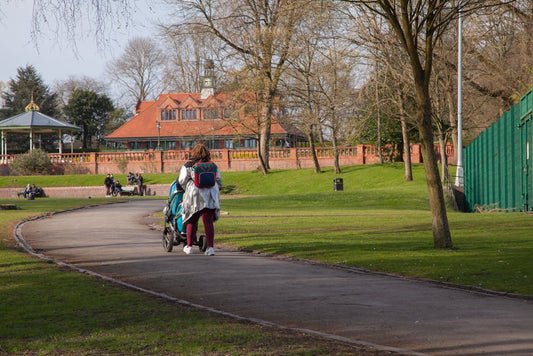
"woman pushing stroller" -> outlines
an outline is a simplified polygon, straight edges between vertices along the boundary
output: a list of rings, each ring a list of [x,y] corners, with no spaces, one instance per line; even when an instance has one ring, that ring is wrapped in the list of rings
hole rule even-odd
[[[214,222],[219,219],[220,209],[220,195],[219,191],[222,186],[222,181],[218,167],[211,160],[211,155],[207,147],[203,144],[197,144],[193,149],[191,153],[191,160],[185,163],[181,169],[178,179],[179,184],[185,189],[182,206],[182,210],[183,224],[186,224],[187,244],[183,249],[186,254],[191,254],[194,239],[200,217],[201,216],[207,241],[207,249],[204,254],[210,256],[215,255],[214,248]]]

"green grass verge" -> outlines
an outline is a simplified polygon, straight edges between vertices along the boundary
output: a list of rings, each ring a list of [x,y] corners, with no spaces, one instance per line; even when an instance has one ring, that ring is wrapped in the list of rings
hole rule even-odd
[[[243,323],[195,310],[113,285],[31,257],[15,249],[12,235],[15,224],[22,219],[49,212],[69,209],[89,204],[110,202],[103,199],[37,199],[33,201],[19,200],[1,200],[0,203],[16,203],[22,210],[8,210],[0,212],[0,354],[63,355],[139,354],[148,355],[313,355],[347,354],[376,355],[362,349],[293,332]]]
[[[434,250],[427,192],[422,166],[414,166],[414,182],[404,182],[402,165],[345,166],[341,176],[344,180],[344,191],[334,193],[332,181],[336,175],[330,169],[319,175],[309,170],[276,171],[266,177],[254,172],[232,173],[224,174],[224,179],[237,193],[262,195],[257,197],[223,200],[222,209],[228,212],[216,225],[217,241],[248,249],[358,267],[410,276],[420,277],[514,293],[533,295],[533,216],[521,213],[464,214],[448,209],[448,216],[455,250]]]
[[[327,209],[335,203],[323,198],[321,208],[311,207],[298,196],[291,196],[287,199],[275,198],[246,198],[248,207],[243,206],[246,201],[228,200],[223,201],[223,209],[230,214],[222,217],[216,225],[218,242],[273,254],[286,255],[398,274],[432,279],[502,291],[533,295],[533,240],[531,233],[533,226],[532,216],[517,213],[469,214],[449,213],[452,237],[456,250],[433,250],[430,213],[422,209],[383,210],[350,207]],[[354,201],[358,198],[353,194],[340,193],[353,198],[346,201]],[[276,205],[275,212],[269,207],[270,202]],[[270,208],[254,208],[251,214],[250,206]]]

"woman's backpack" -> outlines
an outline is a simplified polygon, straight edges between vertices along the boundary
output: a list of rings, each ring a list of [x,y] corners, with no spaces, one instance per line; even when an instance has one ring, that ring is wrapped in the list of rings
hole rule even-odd
[[[201,188],[210,188],[214,186],[216,182],[216,178],[217,166],[212,162],[204,162],[200,161],[193,165],[194,177],[194,183],[196,187]]]

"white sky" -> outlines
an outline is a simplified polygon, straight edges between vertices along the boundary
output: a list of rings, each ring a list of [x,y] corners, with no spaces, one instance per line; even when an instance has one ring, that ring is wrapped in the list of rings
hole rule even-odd
[[[71,76],[87,76],[98,80],[105,81],[105,69],[106,63],[122,54],[123,50],[129,39],[140,36],[149,36],[156,33],[155,23],[160,19],[165,7],[158,2],[147,0],[136,0],[137,10],[133,12],[130,26],[125,26],[113,28],[113,24],[107,27],[111,29],[105,35],[106,45],[104,49],[98,49],[97,42],[94,33],[85,33],[77,35],[78,56],[74,50],[74,45],[63,36],[58,37],[51,29],[42,26],[42,32],[37,39],[38,49],[31,37],[33,0],[4,0],[0,0],[0,81],[5,83],[11,79],[16,78],[17,68],[32,64],[49,87],[53,86],[55,82],[64,80]],[[149,7],[146,2],[154,5]],[[159,11],[159,15],[154,12]]]

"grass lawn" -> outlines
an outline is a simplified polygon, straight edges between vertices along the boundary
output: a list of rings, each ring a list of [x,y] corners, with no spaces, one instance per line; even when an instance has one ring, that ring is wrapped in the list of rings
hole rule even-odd
[[[222,172],[226,192],[249,197],[222,200],[222,210],[226,212],[216,224],[216,241],[248,249],[411,276],[415,276],[533,296],[533,215],[518,213],[458,213],[448,210],[455,250],[434,250],[428,200],[422,165],[414,168],[414,182],[404,182],[402,164],[343,167],[344,191],[333,192],[333,179],[337,176],[330,168],[317,175],[310,170],[273,171],[266,176],[253,172]],[[0,212],[0,219],[0,308],[4,322],[0,323],[0,354],[32,352],[78,354],[114,353],[177,354],[363,354],[345,346],[290,333],[235,322],[167,303],[135,292],[127,291],[29,257],[13,248],[12,230],[17,221],[31,215],[68,208],[82,204],[105,202],[109,200],[45,199],[32,201],[18,200],[0,201],[19,204],[24,210]],[[104,176],[56,177],[28,177],[38,186],[64,185],[100,185]],[[170,183],[176,176],[171,174],[145,175],[151,184]],[[15,178],[24,185],[25,177],[0,177],[0,186],[12,186]]]
[[[266,177],[254,172],[228,173],[224,175],[225,184],[233,186],[238,193],[262,195],[253,198],[224,200],[221,209],[228,212],[216,225],[217,241],[248,249],[364,268],[473,286],[507,292],[533,295],[533,215],[521,213],[457,213],[450,209],[448,215],[455,250],[434,250],[433,245],[429,205],[423,171],[421,165],[415,166],[413,183],[403,181],[403,165],[344,166],[344,191],[334,192],[332,182],[335,174],[330,170],[318,175],[309,170],[295,171],[277,171]]]

